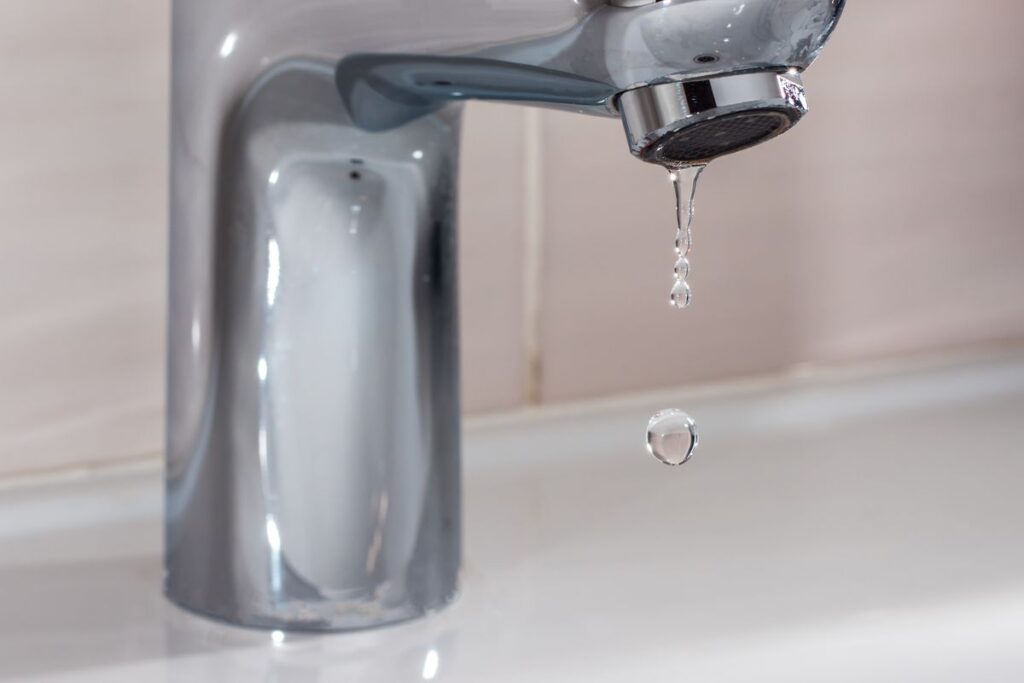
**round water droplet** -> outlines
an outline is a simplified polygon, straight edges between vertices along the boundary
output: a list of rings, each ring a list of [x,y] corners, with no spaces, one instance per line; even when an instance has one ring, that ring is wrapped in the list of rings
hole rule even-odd
[[[690,264],[687,258],[681,256],[676,262],[674,268],[674,272],[677,279],[685,280],[689,273],[690,268]]]
[[[647,431],[647,449],[656,458],[664,464],[673,465],[681,465],[688,461],[698,445],[698,437],[694,421],[684,411],[676,409],[667,409],[655,413],[649,421]]]
[[[692,292],[690,287],[683,279],[677,279],[670,292],[670,301],[671,305],[677,308],[685,308],[689,306],[692,300]]]

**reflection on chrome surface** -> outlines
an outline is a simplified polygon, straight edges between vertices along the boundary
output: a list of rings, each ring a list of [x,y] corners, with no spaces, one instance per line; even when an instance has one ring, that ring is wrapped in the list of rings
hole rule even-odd
[[[185,608],[237,623],[274,629],[350,630],[404,620],[438,609],[454,598],[460,558],[459,424],[454,218],[460,102],[471,98],[527,102],[598,115],[617,116],[618,95],[631,89],[752,72],[779,73],[807,68],[831,32],[843,4],[838,0],[701,0],[606,4],[595,0],[511,0],[483,3],[466,0],[174,0],[170,297],[167,457],[166,592]],[[670,102],[647,113],[660,127],[641,135],[674,135],[694,112]],[[730,107],[766,107],[755,91],[730,92]],[[439,654],[419,655],[425,680],[438,673]]]

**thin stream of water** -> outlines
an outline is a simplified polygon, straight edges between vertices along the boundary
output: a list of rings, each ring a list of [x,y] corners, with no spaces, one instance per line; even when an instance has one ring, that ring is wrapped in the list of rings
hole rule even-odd
[[[692,292],[687,280],[690,269],[688,257],[693,245],[692,228],[694,212],[694,199],[698,180],[705,167],[703,164],[670,169],[670,177],[675,188],[677,213],[677,227],[675,243],[676,259],[674,270],[675,279],[670,294],[670,302],[673,307],[681,309],[689,306],[692,301]]]

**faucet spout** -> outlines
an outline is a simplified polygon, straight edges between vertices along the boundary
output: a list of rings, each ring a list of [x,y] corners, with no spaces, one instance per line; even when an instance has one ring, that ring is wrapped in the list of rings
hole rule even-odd
[[[504,0],[500,2],[396,0],[173,0],[169,323],[166,458],[166,594],[185,608],[233,623],[275,629],[336,630],[369,628],[437,611],[455,597],[461,556],[455,206],[461,101],[475,98],[529,103],[624,119],[632,153],[650,162],[673,163],[725,153],[776,135],[801,117],[804,109],[798,75],[820,50],[840,13],[842,0],[702,0],[606,3],[602,0]]]

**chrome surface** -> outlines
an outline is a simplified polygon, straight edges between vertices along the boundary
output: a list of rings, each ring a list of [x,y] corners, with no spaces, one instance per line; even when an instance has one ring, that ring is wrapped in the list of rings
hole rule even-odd
[[[444,606],[455,596],[460,555],[459,426],[454,210],[460,100],[476,98],[527,102],[614,117],[614,95],[631,88],[738,72],[802,70],[813,60],[834,26],[842,4],[833,0],[691,0],[624,9],[593,0],[510,0],[482,3],[465,0],[174,0],[172,101],[166,527],[166,592],[177,604],[233,623],[280,629],[338,630],[371,627],[421,615]]]
[[[608,4],[620,7],[638,7],[662,1],[663,0],[608,0]]]
[[[675,135],[692,126],[747,112],[764,112],[777,115],[782,124],[767,137],[760,137],[751,145],[782,133],[798,121],[808,111],[800,75],[795,69],[783,74],[764,71],[638,87],[622,93],[617,99],[631,153],[644,160],[659,162],[658,147]],[[728,145],[726,153],[742,149],[751,144]]]

